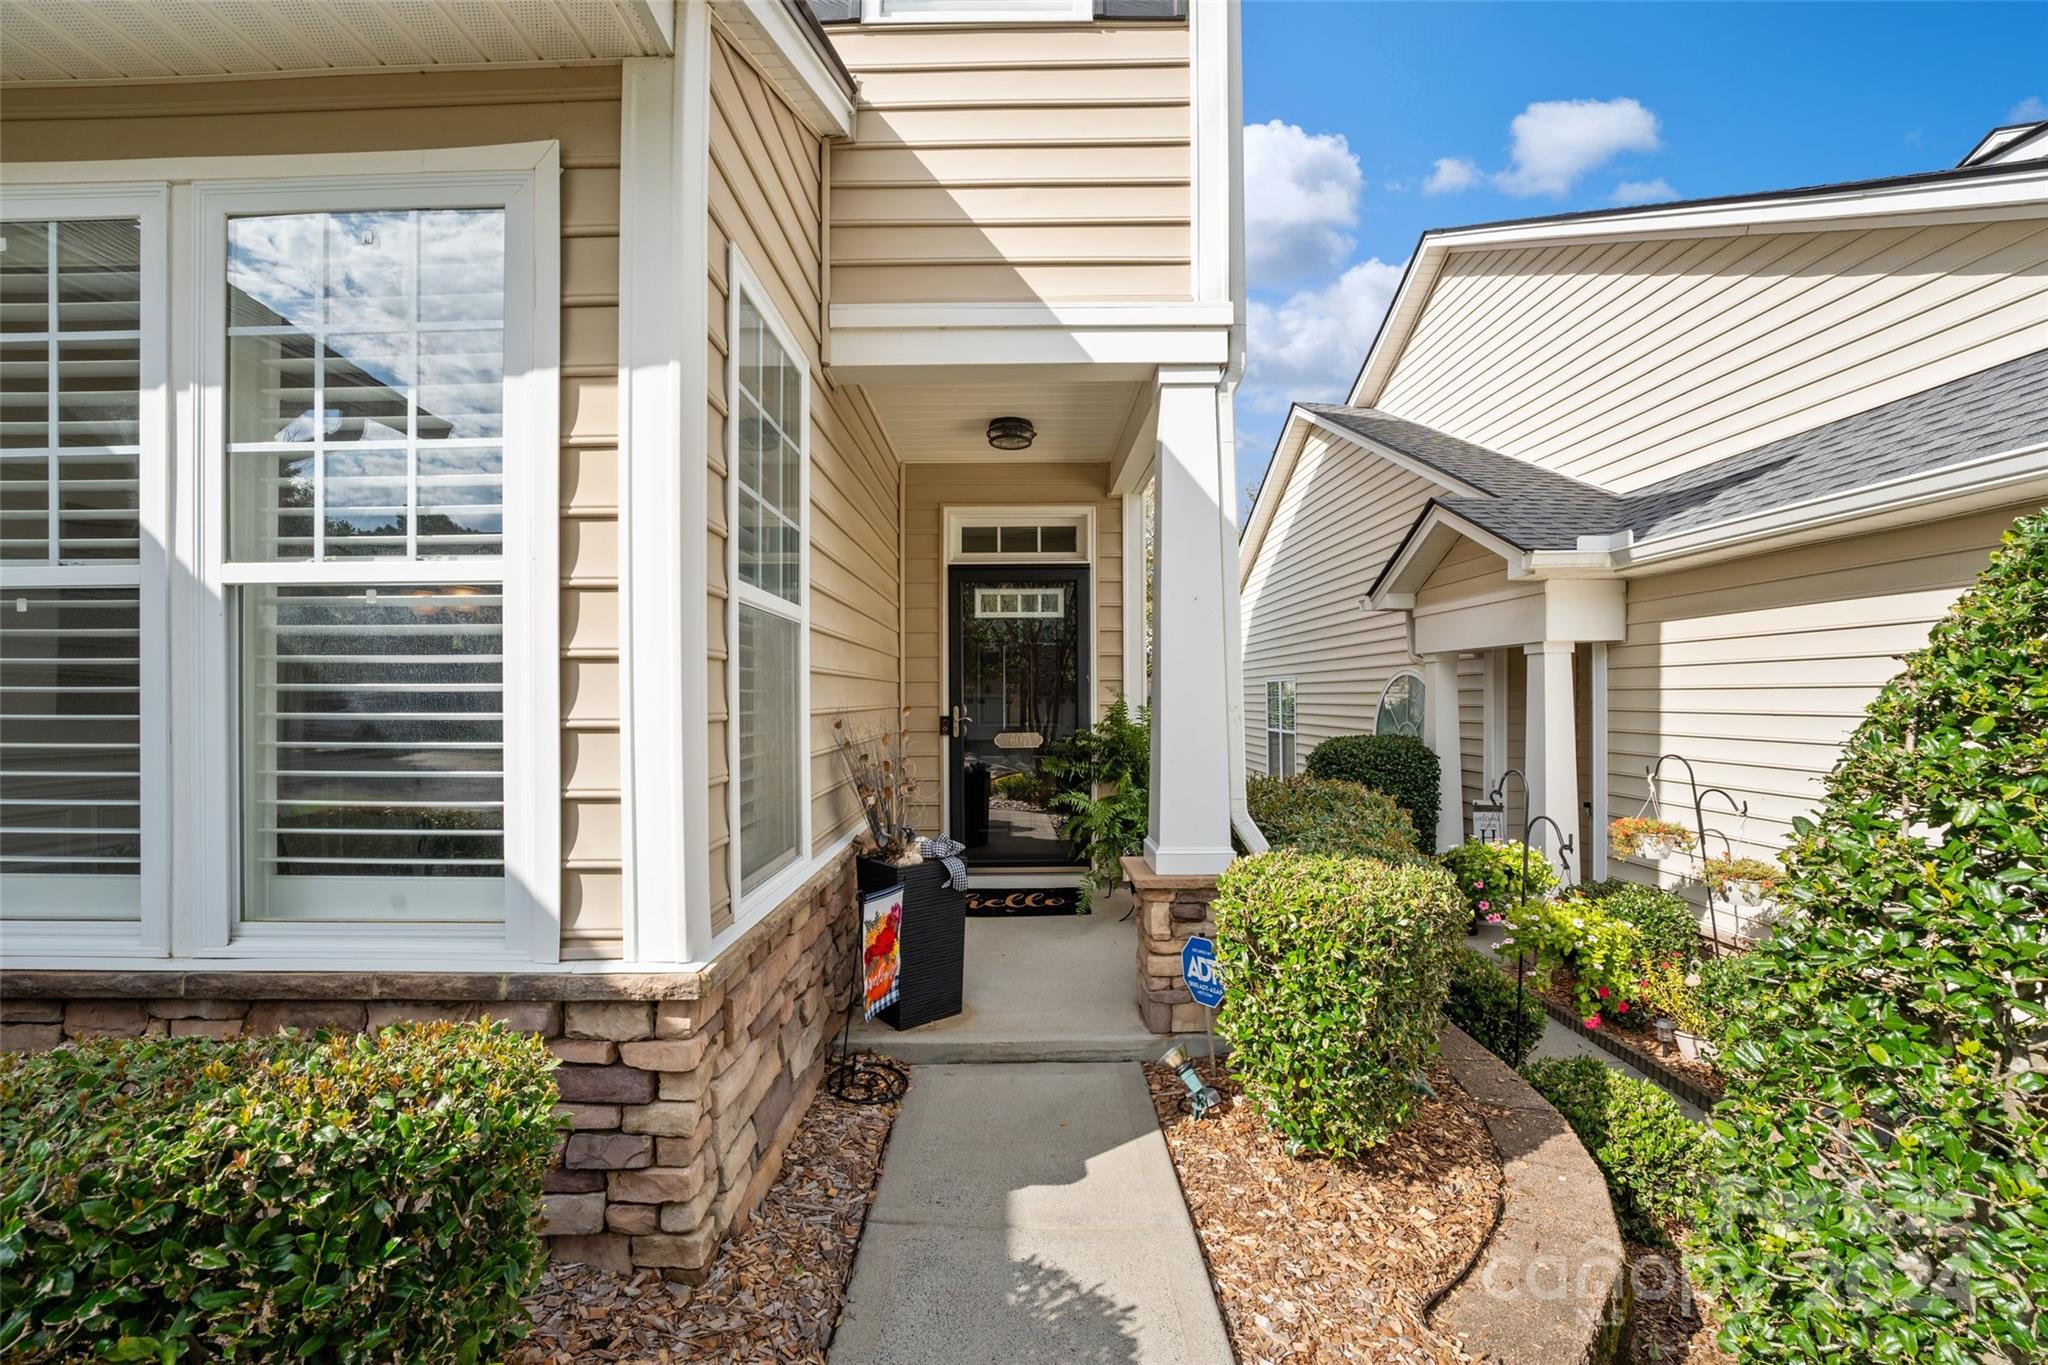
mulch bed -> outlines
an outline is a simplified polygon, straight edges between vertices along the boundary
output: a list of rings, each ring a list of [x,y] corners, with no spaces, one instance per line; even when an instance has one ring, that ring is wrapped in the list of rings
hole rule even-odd
[[[1703,1320],[1698,1299],[1684,1273],[1680,1254],[1671,1249],[1629,1240],[1626,1245],[1629,1280],[1634,1292],[1627,1337],[1618,1365],[1734,1365],[1734,1359],[1714,1342],[1714,1326]]]
[[[569,1362],[628,1362],[741,1361],[822,1362],[837,1323],[857,1243],[881,1172],[883,1153],[899,1103],[862,1107],[834,1099],[822,1087],[787,1147],[782,1172],[742,1230],[722,1244],[708,1281],[697,1288],[665,1282],[656,1271],[623,1276],[584,1266],[550,1265],[528,1302],[537,1327],[508,1358],[515,1365],[565,1365]]]
[[[1240,1365],[1328,1362],[1466,1362],[1470,1357],[1424,1324],[1427,1311],[1469,1265],[1493,1230],[1500,1209],[1502,1178],[1498,1154],[1470,1099],[1439,1063],[1427,1071],[1438,1098],[1425,1100],[1417,1117],[1392,1140],[1356,1162],[1289,1156],[1222,1068],[1199,1060],[1201,1073],[1227,1097],[1225,1107],[1196,1124],[1183,1110],[1184,1088],[1172,1071],[1156,1063],[1145,1066],[1151,1092]]]

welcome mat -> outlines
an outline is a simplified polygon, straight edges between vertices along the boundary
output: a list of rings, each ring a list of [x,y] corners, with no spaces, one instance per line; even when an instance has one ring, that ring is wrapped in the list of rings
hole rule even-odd
[[[971,888],[965,892],[966,914],[971,917],[1010,917],[1072,915],[1077,911],[1077,890],[1070,887],[1032,887],[1028,888]]]

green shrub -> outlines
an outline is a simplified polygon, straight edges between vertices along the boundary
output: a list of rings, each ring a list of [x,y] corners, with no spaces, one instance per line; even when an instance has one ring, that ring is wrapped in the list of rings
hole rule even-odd
[[[1697,1026],[1694,1030],[1715,1043],[1724,1042],[1732,1022],[1746,1015],[1752,987],[1749,979],[1759,960],[1749,953],[1725,952],[1720,956],[1700,960],[1686,974],[1687,991]]]
[[[1724,1305],[1723,1341],[1749,1360],[2002,1362],[2048,1360],[2048,1047],[2048,672],[2048,515],[2021,519],[1985,571],[1871,704],[1829,779],[1817,817],[1797,820],[1777,928],[1747,956],[1744,1013],[1730,1021],[1721,1063],[1730,1085],[1715,1113],[1717,1196],[1696,1263]]]
[[[1081,884],[1076,911],[1087,912],[1094,895],[1121,882],[1123,858],[1141,853],[1149,826],[1150,708],[1141,705],[1134,714],[1121,694],[1093,727],[1075,733],[1052,750],[1041,765],[1041,797],[1051,809],[1065,813],[1062,834],[1089,868]]]
[[[1704,1127],[1686,1118],[1675,1100],[1652,1082],[1619,1073],[1595,1057],[1582,1056],[1566,1059],[1544,1058],[1522,1068],[1531,1085],[1559,1110],[1603,1172],[1623,1234],[1642,1241],[1668,1243],[1671,1233],[1690,1223],[1705,1191],[1706,1136]]]
[[[1532,990],[1523,992],[1518,1010],[1516,984],[1489,955],[1463,947],[1454,955],[1445,1017],[1513,1067],[1519,1067],[1544,1033],[1545,1013]]]
[[[1598,1028],[1608,1014],[1624,1015],[1632,1008],[1630,1001],[1639,997],[1644,963],[1641,936],[1633,926],[1610,916],[1582,898],[1527,902],[1509,918],[1510,933],[1501,943],[1532,960],[1535,977],[1543,985],[1558,968],[1569,968],[1575,977],[1576,1007],[1588,1028]]]
[[[1386,794],[1352,783],[1297,776],[1284,778],[1254,777],[1247,781],[1247,803],[1250,814],[1274,847],[1333,856],[1368,857],[1391,861],[1410,861],[1419,857],[1414,830],[1406,813]]]
[[[1421,740],[1403,735],[1353,735],[1330,738],[1317,745],[1307,759],[1306,774],[1319,779],[1355,782],[1390,795],[1411,817],[1421,845],[1434,849],[1439,811],[1440,764],[1434,752]]]
[[[1641,938],[1644,953],[1651,963],[1688,963],[1700,956],[1701,942],[1696,913],[1682,897],[1657,887],[1626,883],[1621,887],[1591,900],[1603,914],[1633,926]]]
[[[1489,916],[1507,917],[1519,903],[1531,896],[1542,897],[1557,885],[1558,877],[1548,858],[1538,849],[1526,849],[1522,842],[1493,842],[1473,840],[1458,844],[1438,855],[1438,861],[1453,875],[1475,922],[1487,920]],[[1525,886],[1524,875],[1525,850],[1527,869]]]
[[[98,1042],[0,1061],[0,1358],[183,1359],[492,1360],[527,1328],[520,1297],[536,1280],[544,1256],[538,1232],[542,1184],[557,1131],[551,1057],[538,1039],[497,1026],[437,1024],[388,1029],[374,1037],[282,1035],[234,1042],[174,1039]]]
[[[1217,1028],[1232,1044],[1229,1067],[1274,1130],[1300,1149],[1346,1157],[1380,1143],[1412,1115],[1420,1097],[1413,1081],[1435,1044],[1464,915],[1447,875],[1429,864],[1312,856],[1284,850],[1239,860],[1221,877],[1214,906],[1217,954],[1227,989]]]

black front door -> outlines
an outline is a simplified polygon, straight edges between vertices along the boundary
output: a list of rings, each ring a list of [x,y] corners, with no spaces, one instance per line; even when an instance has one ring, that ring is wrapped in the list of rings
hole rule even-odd
[[[968,847],[968,859],[977,866],[1067,865],[1074,861],[1072,849],[1059,832],[1066,816],[1052,805],[1058,786],[1043,766],[1047,754],[1086,723],[1089,681],[1084,630],[1090,619],[1085,566],[1013,568],[954,568],[950,578],[949,658],[951,823],[953,836]]]

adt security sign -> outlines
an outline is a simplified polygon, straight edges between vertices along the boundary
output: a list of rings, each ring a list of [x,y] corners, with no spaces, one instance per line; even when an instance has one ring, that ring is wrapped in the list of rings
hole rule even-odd
[[[1215,957],[1213,945],[1209,938],[1191,937],[1184,946],[1182,957],[1183,976],[1187,987],[1195,1002],[1212,1010],[1220,1005],[1224,997],[1223,980]]]

